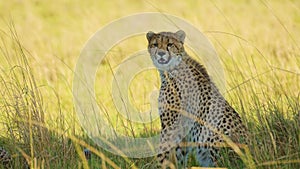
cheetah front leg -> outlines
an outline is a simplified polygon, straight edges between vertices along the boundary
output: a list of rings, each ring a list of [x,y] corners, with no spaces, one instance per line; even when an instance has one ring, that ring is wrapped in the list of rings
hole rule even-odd
[[[171,165],[171,163],[178,167],[179,168],[186,168],[188,165],[188,158],[190,151],[191,151],[189,147],[187,147],[185,140],[184,140],[179,143],[169,143],[162,141],[159,147],[162,152],[157,155],[157,158],[161,166],[167,166]],[[175,151],[175,152],[173,151],[174,149]]]
[[[161,133],[160,138],[159,152],[157,156],[157,159],[159,163],[160,167],[165,168],[168,166],[172,165],[171,158],[170,160],[171,156],[172,148],[175,147],[176,142],[175,141],[174,135],[172,131],[170,131],[170,127],[166,128],[162,129]],[[173,162],[174,164],[174,161]]]
[[[160,146],[159,145],[160,152],[157,157],[159,161],[162,166],[166,165],[168,166],[171,162],[176,164],[178,168],[183,168],[187,167],[188,158],[189,150],[185,144],[187,143],[185,137],[186,139],[188,131],[187,127],[188,127],[185,123],[176,120],[173,124],[169,124],[169,126],[162,129],[161,133]]]

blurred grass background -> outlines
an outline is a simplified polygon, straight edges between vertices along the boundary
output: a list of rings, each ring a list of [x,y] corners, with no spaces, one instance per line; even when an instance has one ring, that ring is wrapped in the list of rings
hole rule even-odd
[[[201,30],[213,44],[224,66],[226,77],[226,92],[225,96],[237,111],[242,115],[250,130],[252,143],[251,151],[258,168],[290,168],[299,167],[300,151],[299,117],[300,107],[300,1],[294,0],[283,1],[277,0],[232,0],[228,1],[214,0],[160,1],[156,0],[92,1],[67,0],[57,1],[28,1],[13,0],[9,1],[0,1],[0,59],[1,67],[0,128],[1,142],[14,154],[15,166],[21,166],[24,156],[34,168],[78,168],[82,167],[101,168],[110,167],[105,165],[103,156],[99,154],[104,151],[98,148],[85,135],[77,121],[76,113],[73,106],[72,89],[73,71],[81,50],[89,38],[98,30],[110,22],[124,16],[144,12],[163,12],[183,18]],[[106,66],[115,67],[132,52],[146,48],[147,42],[143,35],[126,40],[114,48],[114,52],[109,53],[102,69],[97,73],[96,84],[109,83],[112,79],[112,74],[107,73],[107,77],[103,76],[110,68]],[[149,101],[148,92],[159,86],[156,73],[149,71],[134,80],[130,89],[132,94],[131,99],[139,110],[147,110]],[[111,159],[121,168],[129,168],[135,165],[141,168],[150,168],[153,159],[134,159],[127,161],[122,158],[106,153],[107,157]],[[80,148],[88,146],[77,142],[79,140],[90,143],[93,147],[97,148],[99,159],[95,157],[94,161],[87,164],[81,154]],[[111,98],[106,86],[96,85],[95,87],[98,101],[105,106],[111,107]],[[160,131],[158,127],[138,126],[139,129],[129,129],[135,132],[141,132],[140,128],[148,133]],[[223,163],[230,168],[231,164]],[[142,89],[137,93],[136,88]]]

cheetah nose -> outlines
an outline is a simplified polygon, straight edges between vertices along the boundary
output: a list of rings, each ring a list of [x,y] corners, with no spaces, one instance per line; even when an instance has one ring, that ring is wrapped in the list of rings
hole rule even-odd
[[[160,56],[164,56],[165,54],[165,52],[158,52],[159,57]]]

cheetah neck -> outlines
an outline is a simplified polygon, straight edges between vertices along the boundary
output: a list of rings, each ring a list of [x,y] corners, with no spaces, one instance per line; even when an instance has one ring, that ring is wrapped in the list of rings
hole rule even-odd
[[[180,58],[181,59],[179,63],[178,61],[178,64],[174,65],[167,70],[159,70],[162,81],[163,80],[167,78],[175,78],[179,80],[184,80],[182,76],[184,76],[188,74],[191,74],[192,71],[197,72],[198,72],[199,76],[203,77],[209,81],[211,81],[211,80],[204,66],[200,64],[186,53],[187,52],[183,52]]]

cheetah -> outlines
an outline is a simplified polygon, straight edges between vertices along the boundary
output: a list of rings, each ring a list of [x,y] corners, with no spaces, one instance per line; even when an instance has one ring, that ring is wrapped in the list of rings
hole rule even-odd
[[[184,46],[184,41],[186,36],[184,31],[180,30],[175,33],[169,32],[165,32],[155,33],[151,31],[146,34],[148,42],[148,50],[154,65],[159,71],[161,82],[158,104],[159,114],[161,122],[161,126],[159,151],[157,158],[159,162],[162,166],[168,163],[172,153],[170,152],[175,151],[175,158],[177,162],[177,166],[187,167],[188,156],[193,149],[196,160],[200,166],[207,167],[211,167],[216,166],[216,162],[218,155],[218,143],[224,143],[225,136],[238,143],[241,139],[247,136],[245,127],[242,122],[240,117],[236,111],[231,107],[218,90],[212,81],[203,65],[200,64],[186,53]],[[192,146],[188,146],[187,143],[196,143]]]

